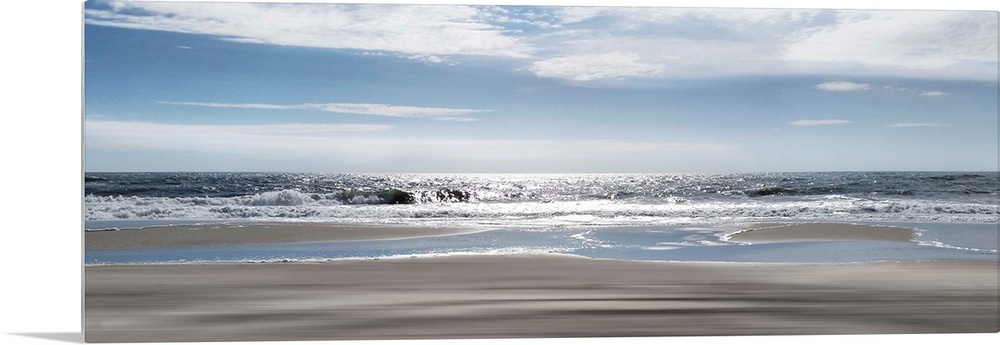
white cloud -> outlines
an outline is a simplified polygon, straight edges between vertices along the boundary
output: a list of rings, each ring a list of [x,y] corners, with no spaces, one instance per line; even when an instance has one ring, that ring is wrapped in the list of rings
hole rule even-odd
[[[661,76],[701,77],[756,74],[811,74],[878,75],[912,77],[939,77],[995,80],[997,73],[997,24],[995,12],[943,11],[727,9],[642,8],[593,7],[563,9],[559,12],[565,31],[551,34],[552,40],[543,41],[551,46],[580,53],[594,53],[612,51],[635,54],[644,62],[666,64],[667,70]]]
[[[984,79],[995,79],[997,71],[997,27],[996,12],[946,11],[839,11],[836,22],[830,25],[791,33],[783,58],[788,61],[800,63],[815,71],[851,71],[872,74],[909,75],[926,75]]]
[[[581,82],[604,79],[612,79],[643,76],[647,77],[659,74],[664,69],[661,65],[642,62],[637,54],[617,52],[605,53],[607,54],[575,55],[551,58],[533,63],[530,70],[538,76],[565,79]]]
[[[559,30],[550,30],[527,40],[537,46],[540,58],[528,69],[537,75],[580,82],[635,78],[695,78],[781,71],[780,61],[776,60],[776,31],[763,23],[785,15],[786,11],[707,10],[703,9],[630,7],[572,7],[558,9],[556,13],[562,26]]]
[[[831,82],[827,82],[816,85],[816,88],[823,90],[830,91],[854,91],[865,90],[869,89],[869,84],[861,83],[855,83],[843,81],[833,81]]]
[[[807,120],[799,120],[788,123],[797,126],[807,126],[830,125],[834,125],[849,124],[853,122],[848,120],[834,119],[817,119],[811,120],[805,119]]]
[[[612,11],[621,10],[612,8],[600,7],[568,7],[559,9],[557,13],[559,22],[561,24],[573,24],[582,22],[598,16],[607,14]]]
[[[920,93],[921,96],[934,97],[936,97],[945,96],[949,94],[944,92],[938,91],[927,91],[929,92],[924,92]]]
[[[456,62],[448,58],[435,55],[413,55],[406,57],[407,59],[421,61],[426,63],[435,64],[439,64],[456,65]]]
[[[559,28],[561,24],[556,23],[553,15],[547,9],[540,7],[524,7],[512,8],[496,6],[491,6],[489,12],[484,12],[488,17],[491,22],[502,24],[526,25],[538,28]],[[514,31],[523,32],[520,29]]]
[[[504,29],[487,21],[489,7],[458,6],[305,4],[186,2],[115,2],[106,9],[86,9],[86,24],[210,35],[237,42],[325,48],[399,52],[411,55],[480,55],[514,57],[528,57],[533,49],[515,36],[508,35]]]
[[[807,9],[723,9],[647,7],[504,7],[499,6],[296,4],[183,2],[112,2],[108,9],[86,9],[87,24],[211,35],[235,42],[386,52],[425,63],[457,64],[456,57],[469,55],[526,58],[524,69],[543,77],[585,83],[642,77],[665,78],[694,78],[770,74],[832,74],[858,76],[935,77],[995,80],[997,73],[997,24],[995,12],[976,11],[811,10]]]
[[[329,112],[396,117],[423,118],[441,120],[464,121],[475,121],[475,119],[466,116],[472,114],[490,112],[494,110],[481,109],[443,108],[406,106],[370,103],[311,103],[284,105],[276,104],[246,103],[222,103],[200,102],[172,102],[160,101],[159,103],[164,104],[224,108],[262,109],[271,110],[300,110],[309,109]]]

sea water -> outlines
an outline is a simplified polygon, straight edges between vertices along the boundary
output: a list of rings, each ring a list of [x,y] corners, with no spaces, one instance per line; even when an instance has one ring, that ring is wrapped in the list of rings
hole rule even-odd
[[[468,254],[474,255],[548,253],[631,260],[751,262],[837,262],[946,259],[997,260],[1000,177],[996,172],[834,172],[826,173],[494,175],[480,174],[305,174],[283,173],[87,173],[84,178],[86,231],[187,224],[257,222],[319,222],[464,227],[481,230],[471,234],[392,240],[122,250],[86,250],[86,264],[210,262],[318,261]],[[901,226],[916,229],[917,235],[911,242],[835,241],[746,245],[725,240],[725,235],[749,224],[764,222],[833,222]]]

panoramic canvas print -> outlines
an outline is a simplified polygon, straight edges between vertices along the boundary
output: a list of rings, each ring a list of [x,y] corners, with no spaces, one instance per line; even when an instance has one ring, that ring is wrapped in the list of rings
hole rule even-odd
[[[998,202],[998,12],[987,11],[864,10],[636,7],[112,1],[84,3],[83,325],[87,342],[112,342],[599,337],[957,333],[998,333]]]

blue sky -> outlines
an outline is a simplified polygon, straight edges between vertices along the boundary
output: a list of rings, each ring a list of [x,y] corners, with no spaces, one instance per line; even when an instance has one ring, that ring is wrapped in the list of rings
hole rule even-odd
[[[278,171],[359,172],[701,172],[875,170],[997,170],[998,155],[997,12],[964,11],[886,11],[782,9],[687,9],[683,8],[363,5],[92,1],[84,6],[84,150],[86,171]]]

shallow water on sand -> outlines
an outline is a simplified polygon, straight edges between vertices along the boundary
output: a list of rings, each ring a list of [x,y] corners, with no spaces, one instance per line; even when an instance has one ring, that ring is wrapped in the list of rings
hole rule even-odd
[[[570,227],[544,229],[498,229],[467,234],[403,239],[215,246],[110,250],[87,250],[84,256],[86,265],[242,262],[321,261],[352,259],[383,259],[467,254],[482,255],[513,254],[563,254],[605,259],[668,261],[771,263],[834,263],[886,261],[945,260],[971,260],[996,262],[998,258],[998,237],[997,224],[880,223],[876,225],[896,226],[915,229],[915,238],[910,241],[848,241],[836,240],[749,244],[727,241],[724,236],[742,228],[736,225],[714,226],[643,226],[615,227]]]

